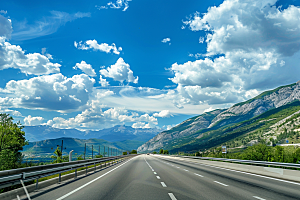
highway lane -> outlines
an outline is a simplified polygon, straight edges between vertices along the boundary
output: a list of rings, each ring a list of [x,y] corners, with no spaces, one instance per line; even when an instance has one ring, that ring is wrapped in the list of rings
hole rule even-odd
[[[198,188],[198,195],[199,199],[217,199],[219,196],[212,197],[219,194],[220,190],[222,195],[221,199],[300,199],[300,183],[272,178],[262,176],[228,169],[201,164],[201,162],[190,159],[180,159],[176,158],[152,156],[162,165],[157,167],[161,169],[167,169],[163,173],[168,178],[171,185],[170,186],[175,187],[179,185],[182,187],[186,186],[188,191],[188,186],[194,179],[197,183],[196,188],[185,193],[190,194]],[[180,184],[176,184],[173,186],[172,183],[176,182],[176,179],[180,180]],[[179,188],[178,191],[178,197],[184,191]],[[185,176],[189,178],[190,182],[186,180]],[[202,188],[207,187],[203,192]],[[157,162],[153,162],[154,167]],[[176,171],[182,171],[180,172],[174,172]],[[172,177],[175,180],[171,180]],[[175,190],[173,194],[176,194]]]
[[[55,188],[38,195],[33,196],[32,199],[41,199],[45,200],[50,199],[73,199],[78,200],[87,199],[121,199],[126,200],[143,199],[147,200],[158,199],[176,200],[177,199],[187,200],[192,199],[254,199],[300,199],[300,185],[269,179],[217,168],[202,165],[186,159],[185,160],[147,155],[141,155],[124,162],[80,179]]]

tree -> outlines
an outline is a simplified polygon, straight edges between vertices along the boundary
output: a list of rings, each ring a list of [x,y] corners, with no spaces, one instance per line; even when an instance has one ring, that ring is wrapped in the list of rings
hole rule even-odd
[[[59,147],[57,147],[57,148],[54,152],[55,155],[52,155],[51,158],[54,159],[53,163],[60,163],[64,160],[61,159],[62,153]]]
[[[153,154],[157,154],[157,152],[155,151],[153,151]]]
[[[163,150],[163,154],[169,154],[168,150]]]
[[[133,150],[132,149],[131,154],[137,154],[137,150]]]
[[[163,151],[165,150],[161,149],[160,148],[159,154],[163,154]]]
[[[127,155],[127,152],[124,152],[121,154],[126,155]]]
[[[5,114],[0,114],[0,170],[6,170],[16,168],[21,164],[22,158],[22,153],[19,151],[23,150],[23,146],[27,145],[28,143],[25,138],[25,133],[26,132],[22,131],[23,127],[20,123],[21,122],[15,123],[13,122],[13,118],[7,114],[3,113]]]

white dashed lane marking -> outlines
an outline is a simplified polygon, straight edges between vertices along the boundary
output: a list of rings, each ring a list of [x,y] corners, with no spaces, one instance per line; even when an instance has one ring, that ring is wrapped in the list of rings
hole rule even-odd
[[[197,176],[203,177],[203,176],[196,173],[193,173]]]
[[[161,177],[157,176],[156,175],[157,179],[161,179],[159,178]]]
[[[163,182],[161,182],[161,184],[163,187],[167,187],[165,183]]]
[[[171,199],[172,200],[177,200],[174,195],[173,193],[168,193]]]
[[[214,181],[214,182],[224,186],[228,186],[228,185],[221,183],[217,181]]]
[[[261,200],[266,200],[262,198],[257,196],[252,196],[255,198]]]

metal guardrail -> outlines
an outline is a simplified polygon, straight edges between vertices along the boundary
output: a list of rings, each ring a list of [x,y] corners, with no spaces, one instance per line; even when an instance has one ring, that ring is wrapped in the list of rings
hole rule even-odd
[[[46,165],[15,169],[11,170],[0,171],[0,188],[3,188],[29,181],[37,179],[48,176],[59,174],[59,183],[61,180],[61,173],[66,172],[71,170],[75,170],[75,178],[77,175],[77,169],[85,167],[87,171],[88,166],[94,165],[96,171],[96,164],[102,163],[107,161],[111,161],[128,157],[135,156],[133,155],[121,155],[123,156],[118,156],[101,158],[75,161],[55,164]],[[37,183],[38,185],[38,180]]]
[[[290,163],[271,162],[263,161],[244,160],[234,159],[219,158],[205,157],[186,156],[175,155],[174,157],[190,158],[195,159],[207,160],[220,161],[235,163],[246,164],[260,165],[265,166],[286,167],[289,168],[300,168],[300,164]]]

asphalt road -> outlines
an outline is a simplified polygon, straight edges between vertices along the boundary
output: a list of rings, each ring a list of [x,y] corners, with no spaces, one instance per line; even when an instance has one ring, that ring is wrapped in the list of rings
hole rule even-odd
[[[99,199],[112,200],[116,199],[129,200],[133,200],[137,199],[142,200],[165,200],[213,199],[240,199],[261,199],[283,200],[294,199],[300,199],[300,183],[287,181],[260,176],[204,165],[198,162],[191,161],[188,159],[175,159],[167,157],[163,157],[147,155],[140,155],[122,163],[113,166],[93,174],[65,184],[60,187],[56,187],[39,194],[32,196],[32,199],[37,199],[46,200],[51,199],[94,200]]]

